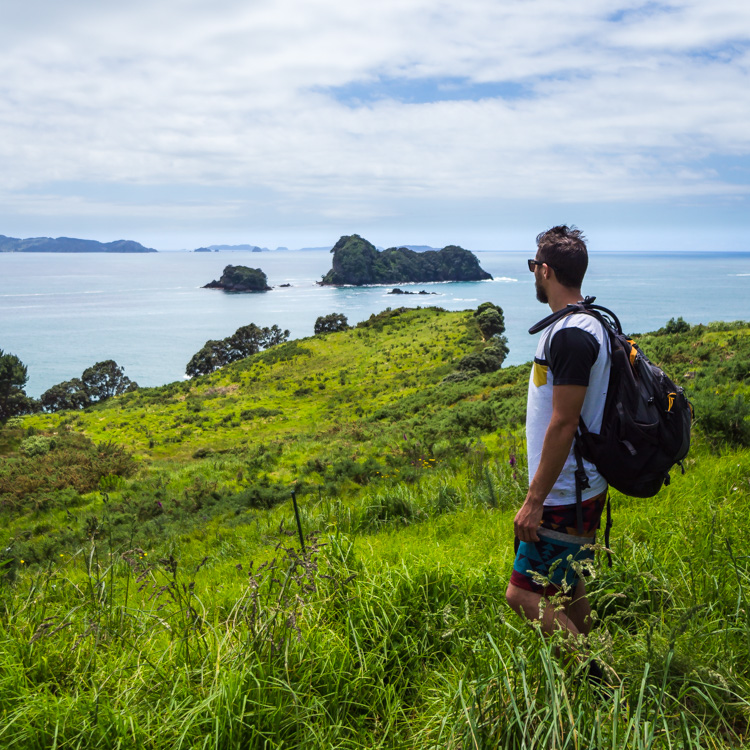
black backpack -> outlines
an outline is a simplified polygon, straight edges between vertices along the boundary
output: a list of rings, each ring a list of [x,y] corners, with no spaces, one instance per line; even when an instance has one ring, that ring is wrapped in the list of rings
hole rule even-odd
[[[678,386],[658,367],[649,361],[634,341],[624,336],[618,317],[607,308],[593,304],[596,297],[586,297],[583,301],[569,305],[544,319],[528,330],[535,334],[569,314],[582,313],[591,315],[601,322],[609,338],[611,357],[610,376],[600,434],[591,433],[581,418],[573,449],[577,460],[576,483],[577,504],[579,509],[579,533],[581,529],[581,492],[588,484],[581,457],[593,463],[611,486],[626,495],[643,498],[654,496],[663,485],[669,484],[671,468],[677,463],[683,470],[682,461],[689,451],[693,409],[682,388]],[[607,536],[611,523],[608,505]]]

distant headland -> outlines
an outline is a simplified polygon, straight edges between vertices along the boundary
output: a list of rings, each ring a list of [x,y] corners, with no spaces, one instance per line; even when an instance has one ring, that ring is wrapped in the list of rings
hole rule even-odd
[[[332,268],[321,280],[320,285],[352,285],[357,286],[379,284],[420,283],[428,282],[489,280],[493,277],[481,268],[476,257],[469,251],[457,246],[448,246],[438,251],[432,250],[417,252],[405,247],[396,247],[380,251],[368,241],[356,234],[349,236],[343,236],[330,251],[333,255]]]
[[[260,252],[269,252],[269,248],[246,244],[233,245],[223,244],[218,245],[212,245],[195,249],[193,252],[235,252],[239,251],[259,253]],[[285,250],[288,248],[280,247],[276,250]]]
[[[105,243],[91,240],[63,237],[54,238],[44,237],[21,239],[0,235],[0,252],[79,253],[151,253],[158,252],[154,249],[148,248],[137,242],[128,240],[121,240]]]

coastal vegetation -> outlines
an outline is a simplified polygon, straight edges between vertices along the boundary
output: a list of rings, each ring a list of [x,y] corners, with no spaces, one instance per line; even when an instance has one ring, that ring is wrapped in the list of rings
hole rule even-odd
[[[36,401],[25,394],[25,387],[28,381],[28,371],[26,366],[15,354],[7,353],[0,349],[0,424],[14,416],[30,413],[36,410]]]
[[[349,236],[342,236],[332,249],[332,269],[322,278],[321,285],[356,285],[387,284],[453,281],[473,281],[491,279],[491,275],[480,268],[477,257],[469,251],[457,246],[448,246],[438,251],[416,252],[405,247],[391,248],[381,251],[357,234]]]
[[[82,409],[121,394],[138,389],[138,384],[125,375],[124,370],[113,359],[99,362],[83,371],[81,377],[60,383],[53,386],[42,394],[39,400],[39,406],[43,409],[50,412],[54,411]]]
[[[220,289],[230,292],[258,292],[271,290],[271,288],[268,284],[266,274],[259,268],[254,269],[244,266],[227,265],[224,269],[222,274],[219,280],[214,280],[205,285],[204,288]]]
[[[677,321],[638,339],[643,350],[688,390],[698,418],[686,469],[651,502],[613,495],[612,568],[602,552],[589,586],[597,618],[589,645],[615,687],[612,699],[592,692],[580,665],[557,658],[556,645],[520,621],[503,602],[512,558],[512,518],[526,492],[524,422],[528,367],[467,368],[461,364],[503,343],[503,311],[492,304],[456,314],[435,308],[387,310],[352,328],[281,343],[188,381],[126,393],[81,410],[10,418],[0,432],[0,740],[9,747],[238,748],[740,748],[750,741],[750,539],[745,528],[750,498],[750,326],[740,323],[685,327]],[[302,539],[296,530],[292,493],[298,505]]]
[[[338,313],[331,313],[324,316],[319,316],[316,320],[314,326],[314,332],[316,335],[326,333],[338,332],[349,328],[348,321],[345,315]]]
[[[287,340],[289,336],[289,330],[282,331],[277,325],[261,328],[252,323],[238,328],[233,335],[220,340],[209,340],[204,345],[191,359],[186,368],[186,374],[191,377],[208,374],[226,365],[248,357],[266,348],[280,344]]]

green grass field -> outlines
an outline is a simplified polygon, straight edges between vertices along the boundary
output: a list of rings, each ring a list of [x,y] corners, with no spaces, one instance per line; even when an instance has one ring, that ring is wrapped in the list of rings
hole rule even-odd
[[[289,342],[193,381],[137,391],[89,409],[12,420],[0,432],[0,747],[29,748],[728,748],[750,746],[750,326],[725,323],[640,337],[645,351],[688,387],[698,420],[686,471],[650,501],[613,496],[612,568],[602,551],[589,589],[598,620],[588,645],[616,687],[611,698],[593,692],[578,665],[557,657],[557,645],[520,620],[503,601],[512,561],[512,518],[526,491],[524,429],[527,367],[456,378],[460,359],[485,345],[472,314],[422,310],[385,313],[353,330]],[[298,499],[305,549],[297,535],[291,492]]]

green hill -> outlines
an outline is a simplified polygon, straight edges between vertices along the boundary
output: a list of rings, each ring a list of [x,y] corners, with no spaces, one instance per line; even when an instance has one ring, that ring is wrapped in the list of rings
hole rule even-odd
[[[750,325],[680,326],[639,337],[645,351],[688,387],[698,418],[688,466],[652,501],[614,496],[613,568],[603,554],[587,586],[600,620],[588,644],[617,687],[612,701],[592,693],[577,664],[555,657],[555,647],[517,619],[503,601],[512,558],[512,518],[525,493],[524,416],[528,367],[503,368],[483,373],[466,365],[497,344],[485,340],[474,311],[455,313],[429,309],[387,311],[352,329],[288,342],[193,380],[130,393],[84,410],[13,419],[0,432],[0,712],[0,739],[12,747],[267,748],[605,747],[609,748],[742,747],[750,736],[750,542]],[[298,500],[305,550],[297,537],[291,491]]]

